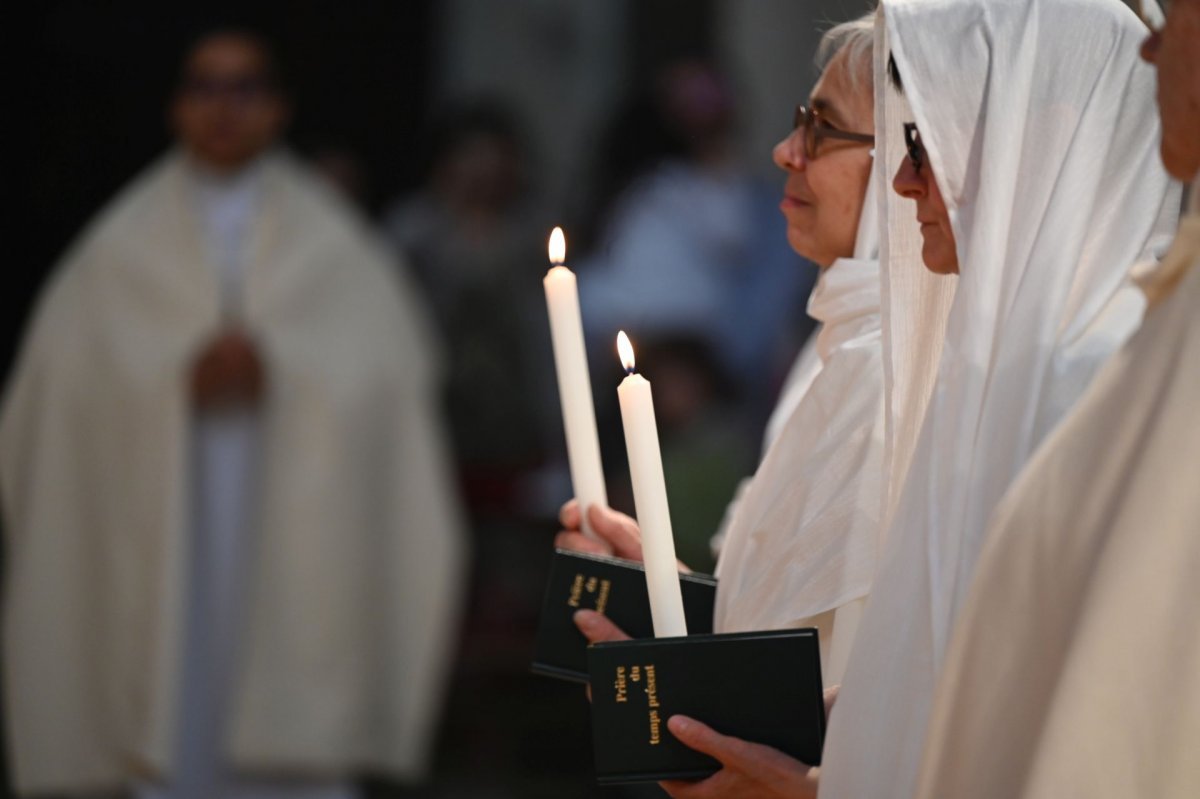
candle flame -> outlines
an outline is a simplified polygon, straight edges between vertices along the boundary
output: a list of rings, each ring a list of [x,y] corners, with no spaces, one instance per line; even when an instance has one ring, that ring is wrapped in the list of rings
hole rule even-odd
[[[618,332],[617,342],[617,346],[620,358],[625,370],[629,373],[633,373],[635,366],[635,359],[632,345],[624,330]]]
[[[556,226],[549,237],[548,250],[549,259],[552,264],[559,265],[565,263],[566,245],[565,237],[561,227]]]

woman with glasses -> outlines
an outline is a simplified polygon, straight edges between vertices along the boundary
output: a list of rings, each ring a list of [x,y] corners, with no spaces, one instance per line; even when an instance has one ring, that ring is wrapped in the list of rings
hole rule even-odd
[[[1153,25],[1141,54],[1157,68],[1163,164],[1174,177],[1192,184],[1188,211],[1162,266],[1141,282],[1151,303],[1143,327],[1096,379],[1083,400],[1043,446],[997,510],[938,683],[922,765],[920,797],[1200,797],[1200,627],[1195,620],[1200,601],[1200,427],[1195,420],[1200,401],[1200,102],[1200,0],[1176,0]]]
[[[781,206],[791,247],[823,269],[807,311],[822,324],[807,361],[802,357],[769,426],[767,451],[759,470],[732,505],[720,559],[715,628],[724,632],[816,626],[820,629],[826,685],[837,683],[874,569],[882,466],[882,375],[879,345],[880,333],[877,201],[872,190],[874,123],[872,66],[874,14],[833,28],[825,35],[818,58],[824,70],[807,103],[796,109],[790,134],[774,148],[774,161],[787,175]],[[676,718],[667,725],[684,742],[718,758],[725,769],[697,784],[675,783],[665,786],[673,796],[805,796],[814,791],[815,771],[771,748],[724,737],[698,722]],[[564,509],[559,545],[641,559],[640,540],[635,521],[603,507],[589,509],[593,528],[606,540],[603,547],[578,534],[579,509],[572,501]],[[576,620],[591,640],[606,640],[622,635],[601,615],[582,612]]]
[[[886,44],[903,89],[886,86],[876,111],[883,173],[894,178],[884,244],[883,340],[889,437],[885,545],[829,729],[822,768],[822,799],[913,796],[936,680],[994,508],[1043,440],[1074,405],[1099,368],[1139,326],[1147,302],[1129,272],[1167,243],[1177,220],[1180,193],[1159,162],[1154,73],[1137,55],[1147,29],[1116,0],[883,0]],[[1012,655],[1037,658],[1037,650]]]

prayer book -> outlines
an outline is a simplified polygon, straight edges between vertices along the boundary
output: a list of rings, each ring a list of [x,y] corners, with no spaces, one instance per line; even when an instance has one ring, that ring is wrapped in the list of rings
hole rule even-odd
[[[555,549],[536,634],[532,668],[535,673],[583,683],[588,682],[587,640],[574,624],[573,615],[579,609],[595,610],[605,615],[632,638],[650,638],[654,634],[645,575],[642,564],[628,560]],[[710,633],[712,629],[717,579],[708,575],[680,573],[681,588],[688,631],[692,633]]]
[[[790,630],[719,634],[601,643],[588,647],[596,775],[601,784],[704,779],[722,768],[718,760],[684,746],[668,729],[667,722],[672,715],[682,714],[702,722],[721,733],[773,747],[809,765],[819,765],[825,730],[825,716],[817,630],[812,628]]]

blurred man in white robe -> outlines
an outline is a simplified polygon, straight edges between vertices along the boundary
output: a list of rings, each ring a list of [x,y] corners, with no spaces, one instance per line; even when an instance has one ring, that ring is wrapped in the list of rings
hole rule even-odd
[[[455,630],[463,546],[436,414],[436,368],[421,316],[385,253],[355,214],[276,145],[289,115],[269,47],[249,33],[221,32],[202,38],[188,54],[170,113],[179,145],[121,192],[61,262],[40,301],[0,413],[0,471],[8,562],[4,618],[4,678],[12,771],[18,792],[86,796],[115,791],[155,799],[198,797],[341,799],[355,795],[354,777],[365,771],[411,781],[425,771]]]
[[[1073,415],[1043,447],[997,511],[938,686],[925,752],[920,797],[1200,797],[1200,530],[1200,262],[1200,4],[1200,0],[1175,0],[1168,8],[1165,26],[1143,45],[1142,55],[1157,66],[1163,162],[1176,179],[1193,182],[1189,209],[1165,261],[1141,278],[1151,304],[1144,326],[1100,377]]]

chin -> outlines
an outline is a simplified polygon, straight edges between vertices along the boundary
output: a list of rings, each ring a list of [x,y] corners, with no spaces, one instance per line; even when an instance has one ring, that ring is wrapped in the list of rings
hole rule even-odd
[[[932,246],[927,244],[923,249],[922,256],[923,263],[930,272],[940,275],[956,274],[960,271],[955,254],[947,248],[936,244]]]
[[[1176,179],[1186,183],[1190,182],[1200,175],[1200,150],[1198,150],[1194,141],[1183,144],[1170,141],[1164,137],[1161,148],[1161,155],[1164,167],[1169,174]],[[1180,146],[1172,146],[1172,144],[1180,144]]]

